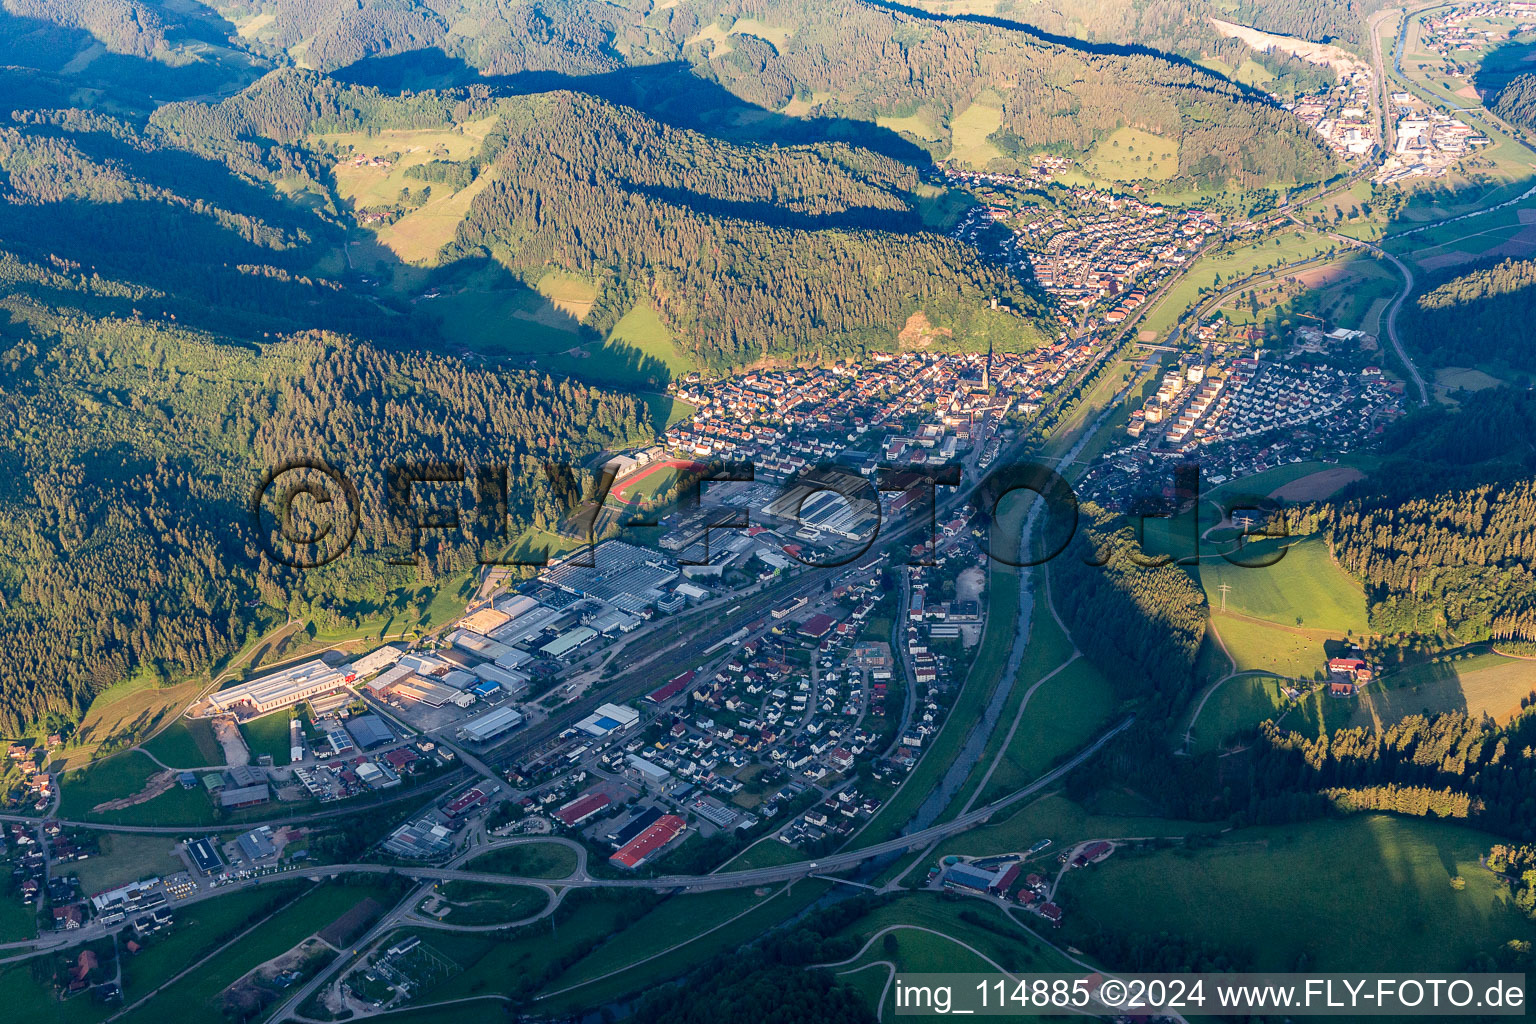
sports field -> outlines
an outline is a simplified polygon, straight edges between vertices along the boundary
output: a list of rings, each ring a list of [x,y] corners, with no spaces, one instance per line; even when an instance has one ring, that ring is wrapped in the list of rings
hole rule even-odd
[[[637,501],[648,501],[654,498],[659,491],[673,483],[682,473],[703,471],[703,464],[688,460],[668,460],[650,464],[624,480],[622,485],[614,487],[613,497],[622,504]]]

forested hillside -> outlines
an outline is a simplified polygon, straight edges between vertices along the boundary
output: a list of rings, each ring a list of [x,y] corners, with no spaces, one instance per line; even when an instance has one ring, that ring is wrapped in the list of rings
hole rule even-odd
[[[1140,127],[1178,143],[1178,175],[1196,185],[1316,180],[1335,171],[1331,156],[1295,119],[1265,98],[1187,62],[1147,53],[1106,53],[1048,41],[1037,34],[1000,25],[913,16],[857,0],[812,5],[800,0],[732,0],[724,5],[688,0],[649,11],[576,0],[510,4],[479,0],[374,0],[344,4],[329,0],[230,0],[218,6],[232,30],[220,42],[272,67],[286,61],[364,81],[402,81],[428,85],[465,84],[484,75],[510,82],[529,72],[568,76],[568,84],[631,104],[652,99],[624,71],[673,62],[726,92],[714,98],[686,88],[688,113],[740,135],[757,119],[742,120],[740,102],[774,112],[794,108],[794,117],[870,124],[878,119],[922,117],[942,137],[918,140],[935,158],[949,155],[953,124],[978,102],[999,110],[998,124],[984,133],[1006,164],[1043,150],[1081,155],[1121,125]],[[1175,39],[1137,30],[1139,41],[1187,53],[1238,51],[1242,44],[1215,39],[1197,11],[1181,9],[1170,16]],[[104,10],[114,35],[151,43],[131,14]]]
[[[1515,77],[1500,91],[1491,108],[1499,116],[1528,129],[1536,127],[1536,74],[1523,74]]]
[[[839,163],[854,156],[845,152],[791,152],[768,161],[688,133],[670,132],[645,118],[577,94],[555,94],[529,102],[510,115],[509,138],[496,179],[475,201],[449,252],[461,258],[483,253],[533,273],[551,263],[601,280],[605,290],[628,298],[601,302],[617,315],[637,297],[650,300],[700,363],[722,370],[766,358],[833,357],[869,347],[889,347],[896,328],[917,311],[965,339],[994,335],[1012,348],[1008,335],[1040,336],[1028,323],[988,308],[989,297],[1001,295],[1020,305],[1028,300],[1011,274],[982,262],[971,249],[934,233],[863,230],[821,225],[883,224],[890,228],[915,227],[915,215],[889,192],[858,184]],[[883,176],[901,178],[898,168],[861,154]]]
[[[1091,504],[1085,504],[1083,526],[1066,551],[1052,562],[1056,605],[1082,650],[1116,683],[1122,697],[1151,697],[1165,709],[1176,706],[1188,696],[1195,659],[1205,634],[1207,609],[1203,591],[1183,569],[1171,564],[1149,564],[1133,529]]]
[[[1317,738],[1269,720],[1256,727],[1242,756],[1169,757],[1155,727],[1137,728],[1069,783],[1069,791],[1084,792],[1104,785],[1129,786],[1154,801],[1170,817],[1200,820],[1229,820],[1240,826],[1278,824],[1366,810],[1454,820],[1525,843],[1536,836],[1536,704],[1525,700],[1521,714],[1503,726],[1463,711],[1411,716],[1377,730],[1358,728],[1326,730]]]
[[[557,515],[537,468],[544,459],[574,461],[589,451],[649,435],[637,400],[525,374],[496,373],[433,357],[389,353],[355,339],[314,331],[256,345],[242,345],[134,312],[134,304],[159,305],[144,289],[99,278],[66,261],[39,267],[8,257],[3,260],[4,312],[11,322],[0,361],[0,461],[6,470],[0,492],[0,629],[8,639],[0,653],[0,732],[11,733],[49,711],[73,717],[99,689],[139,672],[167,678],[202,668],[240,644],[265,614],[295,612],[338,625],[393,607],[391,588],[412,580],[414,572],[385,564],[403,549],[384,536],[384,466],[404,459],[467,459],[505,464],[521,485],[513,489],[510,530]],[[361,491],[365,526],[352,553],[322,570],[302,573],[273,564],[260,553],[244,504],[264,470],[296,456],[319,456],[343,467]],[[438,577],[472,558],[470,542],[428,543],[430,572]]]
[[[565,380],[480,367],[429,354],[455,345],[409,296],[371,287],[341,253],[359,233],[352,207],[333,189],[336,158],[325,133],[453,128],[467,120],[492,124],[474,160],[423,166],[438,186],[486,172],[499,179],[469,206],[444,274],[462,265],[510,267],[535,280],[552,266],[589,274],[603,289],[593,322],[603,328],[641,298],[650,301],[700,363],[720,367],[892,346],[907,316],[919,309],[973,345],[1001,330],[1013,345],[1039,336],[1031,320],[987,308],[994,295],[1028,309],[1028,290],[960,243],[921,230],[914,193],[925,187],[913,166],[836,141],[794,148],[728,144],[574,92],[500,98],[487,86],[393,97],[300,70],[274,72],[221,102],[171,102],[146,115],[50,104],[49,79],[19,74],[33,107],[16,106],[0,129],[0,294],[8,319],[0,384],[8,484],[0,492],[0,626],[10,641],[0,659],[0,730],[11,732],[49,713],[74,718],[100,689],[136,674],[165,679],[204,668],[289,612],[337,627],[377,614],[412,614],[397,604],[412,571],[386,565],[382,537],[365,529],[352,553],[322,570],[299,574],[266,562],[246,522],[245,502],[265,468],[298,455],[340,462],[362,490],[366,524],[383,523],[383,465],[412,458],[482,459],[508,466],[514,483],[508,531],[552,524],[558,513],[539,466],[650,438],[656,421],[643,401]],[[472,544],[429,541],[428,566],[436,579],[469,562]]]
[[[1428,356],[1435,365],[1471,365],[1497,362],[1525,371],[1536,370],[1536,343],[1530,338],[1529,327],[1536,315],[1536,260],[1508,260],[1493,266],[1453,276],[1415,298],[1416,315],[1402,319],[1404,339]]]
[[[1351,48],[1366,43],[1364,18],[1387,4],[1382,0],[1239,0],[1219,7],[1193,0],[1057,0],[1051,2],[998,3],[998,16],[1027,23],[1047,31],[1092,41],[1139,45],[1189,56],[1214,52],[1221,39],[1209,23],[1212,17],[1273,33],[1322,42],[1334,41]],[[953,0],[925,0],[917,6],[936,11],[971,9],[953,4]]]
[[[947,126],[990,89],[1001,99],[1001,124],[988,138],[1007,156],[1018,158],[1038,149],[1079,154],[1123,124],[1179,140],[1178,175],[1200,184],[1270,180],[1313,180],[1331,173],[1332,159],[1291,115],[1265,99],[1191,65],[1148,54],[1102,54],[1045,42],[1032,34],[972,22],[915,18],[852,0],[809,6],[794,0],[734,0],[724,6],[685,2],[667,11],[670,37],[731,92],[758,106],[776,110],[797,98],[810,104],[809,113],[867,120],[923,114]],[[743,20],[748,26],[772,26],[773,42],[742,30],[716,44],[707,29]]]
[[[1308,524],[1319,527],[1340,565],[1367,584],[1372,629],[1383,634],[1453,632],[1460,644],[1495,637],[1536,640],[1536,483],[1528,479],[1423,497],[1382,502],[1360,502],[1322,508]]]

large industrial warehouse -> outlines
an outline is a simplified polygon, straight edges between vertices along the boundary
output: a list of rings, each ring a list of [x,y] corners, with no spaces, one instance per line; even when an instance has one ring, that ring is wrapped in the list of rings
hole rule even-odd
[[[341,672],[317,659],[213,693],[208,700],[220,712],[228,711],[240,705],[248,705],[257,712],[266,712],[292,706],[318,694],[345,687],[345,677]]]
[[[462,737],[473,742],[482,743],[521,724],[525,716],[514,707],[505,706],[467,721],[460,731]]]

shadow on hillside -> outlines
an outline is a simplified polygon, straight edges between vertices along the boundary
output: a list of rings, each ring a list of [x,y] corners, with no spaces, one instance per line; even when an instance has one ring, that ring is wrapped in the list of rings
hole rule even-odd
[[[1491,106],[1499,94],[1514,77],[1536,71],[1536,64],[1532,64],[1532,58],[1536,53],[1536,42],[1521,42],[1512,40],[1499,45],[1483,56],[1470,80],[1474,88],[1485,98],[1487,105]],[[1476,101],[1461,100],[1470,105]]]
[[[625,186],[634,193],[715,216],[755,221],[759,223],[799,230],[820,230],[832,228],[861,229],[907,232],[919,230],[922,226],[921,216],[915,208],[892,210],[875,207],[855,207],[833,213],[818,214],[802,213],[771,202],[759,200],[750,201],[723,199],[678,187],[643,184],[625,181]]]
[[[200,44],[202,59],[175,64],[130,52],[108,52],[97,38],[86,30],[0,10],[0,65],[25,68],[49,74],[58,86],[50,106],[69,107],[73,90],[82,86],[105,91],[107,106],[130,104],[147,110],[162,102],[236,91],[252,83],[269,69],[265,65],[228,48],[228,38],[237,34],[233,25],[210,10],[204,12],[194,9],[185,16],[170,14],[165,39],[170,46],[192,42]],[[131,49],[132,39],[111,40],[114,50]],[[6,102],[19,105],[9,94]]]
[[[438,346],[458,356],[492,359],[503,365],[573,376],[594,385],[618,388],[663,391],[673,379],[665,362],[619,340],[605,340],[603,334],[570,315],[490,256],[472,254],[431,270],[419,295],[411,303],[416,319],[439,325],[430,335]],[[569,335],[568,344],[559,339],[560,334]]]
[[[1203,75],[1224,78],[1209,69],[1181,55],[1138,44],[1120,44],[1086,40],[1077,37],[1052,33],[1034,25],[1000,16],[969,13],[961,14],[939,13],[886,0],[865,0],[869,5],[919,20],[943,23],[969,23],[1021,33],[1043,43],[1091,55],[1121,57],[1148,57],[1183,67]],[[1239,92],[1273,103],[1273,98],[1263,91],[1232,79],[1225,79]]]
[[[698,77],[686,62],[678,61],[620,69],[609,73],[583,76],[551,72],[527,72],[503,76],[486,76],[460,59],[435,50],[424,50],[384,57],[366,58],[331,74],[338,81],[396,93],[420,87],[443,88],[477,85],[508,96],[567,90],[588,94],[635,109],[669,126],[696,130],[730,142],[779,145],[839,142],[863,148],[918,166],[931,166],[931,154],[893,131],[868,122],[842,118],[799,118],[767,110],[741,100],[717,83]]]

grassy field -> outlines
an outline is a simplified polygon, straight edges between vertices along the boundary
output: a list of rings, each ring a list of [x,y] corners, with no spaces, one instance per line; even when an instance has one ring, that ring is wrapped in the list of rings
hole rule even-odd
[[[1434,371],[1434,380],[1437,387],[1453,390],[1478,391],[1494,387],[1502,386],[1505,382],[1479,369],[1466,367],[1442,367]]]
[[[127,734],[142,736],[180,711],[183,706],[194,698],[206,683],[206,677],[195,677],[170,686],[159,686],[156,681],[142,676],[116,684],[93,699],[71,741],[71,745],[58,755],[65,767],[72,769],[88,765],[102,741]]]
[[[925,113],[919,113],[903,117],[882,116],[876,118],[876,123],[883,128],[905,134],[926,142],[938,142],[942,137],[942,132]]]
[[[826,884],[813,881],[792,899],[772,888],[731,890],[672,896],[552,979],[544,989],[551,993],[574,987],[574,991],[540,1004],[549,1010],[572,1009],[594,1005],[607,996],[616,996],[687,968],[669,960],[693,946],[688,961],[700,962],[721,949],[742,945],[761,933],[764,927],[792,914],[815,891],[824,893]],[[684,943],[688,944],[670,953],[662,952]]]
[[[499,170],[493,164],[479,174],[468,186],[450,193],[445,185],[433,185],[431,196],[426,203],[392,223],[379,229],[377,233],[378,241],[406,263],[429,266],[437,264],[439,252],[445,244],[452,240],[458,227],[468,212],[472,201],[496,179]],[[418,189],[421,183],[412,183]]]
[[[1118,129],[1109,136],[1097,143],[1085,163],[1086,168],[1093,176],[1115,181],[1164,180],[1173,177],[1178,171],[1178,143],[1139,129],[1126,126]]]
[[[190,768],[216,766],[225,763],[222,749],[215,738],[208,721],[200,719],[178,719],[141,746],[171,768]]]
[[[636,353],[648,360],[653,360],[663,364],[673,378],[697,369],[697,365],[691,356],[677,347],[672,334],[661,320],[654,308],[647,303],[641,301],[617,322],[597,354],[603,358],[618,357],[628,363]]]
[[[529,842],[515,845],[488,853],[471,861],[470,868],[474,870],[500,873],[514,876],[557,880],[568,877],[576,870],[577,856],[574,850],[561,844],[552,842]]]
[[[183,864],[174,851],[176,838],[172,836],[123,833],[104,833],[99,835],[100,853],[85,860],[75,862],[60,869],[56,868],[55,873],[74,873],[79,879],[82,892],[91,894],[144,878],[172,873],[183,869]]]
[[[514,931],[493,936],[468,933],[420,932],[423,942],[464,969],[445,986],[441,985],[416,993],[419,1001],[428,1002],[486,991],[525,997],[540,989],[558,963],[591,950],[638,918],[657,899],[649,893],[612,890],[596,890],[572,895],[556,915]]]
[[[1278,719],[1291,705],[1280,689],[1282,683],[1271,677],[1260,675],[1244,675],[1229,679],[1209,698],[1191,729],[1191,749],[1196,752],[1218,749],[1222,741],[1245,728],[1253,726],[1267,719]],[[1287,726],[1296,724],[1287,718]]]
[[[1147,316],[1142,329],[1156,332],[1158,340],[1164,340],[1181,315],[1202,299],[1201,291],[1219,290],[1219,285],[1241,279],[1253,273],[1291,263],[1323,253],[1339,244],[1316,232],[1287,230],[1260,241],[1226,252],[1218,252],[1201,258],[1172,288],[1167,295]]]
[[[896,962],[900,972],[995,971],[986,959],[1012,970],[1065,971],[1072,967],[1066,959],[1012,924],[996,903],[974,899],[950,900],[931,892],[903,895],[899,900],[875,910],[845,928],[839,935],[863,942],[888,927],[904,925],[930,929],[938,935],[906,928],[896,931]],[[865,963],[887,958],[881,942],[875,943],[860,961],[835,970],[842,971]],[[987,928],[961,919],[962,911],[978,915],[992,926]],[[970,952],[958,943],[964,943],[978,952]]]
[[[103,802],[132,795],[142,790],[150,776],[160,769],[148,757],[138,751],[127,751],[111,757],[95,761],[85,768],[66,773],[61,780],[60,816],[67,819],[84,817],[96,805]]]
[[[933,863],[950,854],[977,856],[1024,852],[1038,840],[1051,839],[1052,847],[1037,856],[1036,864],[1055,865],[1055,856],[1067,845],[1084,839],[1164,836],[1179,837],[1194,833],[1215,832],[1224,827],[1224,823],[1196,823],[1163,818],[1147,814],[1142,806],[1089,809],[1058,794],[1048,794],[1026,804],[1010,816],[944,841],[935,851]]]
[[[1476,654],[1463,659],[1424,664],[1390,674],[1358,696],[1355,714],[1349,724],[1380,727],[1392,724],[1411,714],[1464,710],[1476,716],[1486,714],[1503,723],[1519,712],[1521,699],[1536,691],[1536,661],[1510,657],[1489,652]]]
[[[985,803],[1018,789],[1042,775],[1057,762],[1085,746],[1107,725],[1114,714],[1117,702],[1110,682],[1089,660],[1080,657],[1039,688],[1032,697],[1012,743],[978,802]]]
[[[584,321],[597,297],[597,286],[586,278],[561,271],[551,270],[536,283],[535,290],[547,299],[561,312],[579,321]]]
[[[782,48],[788,41],[794,30],[794,25],[786,26],[773,24],[754,18],[741,18],[736,20],[730,30],[731,35],[749,34],[768,41],[776,48]]]
[[[914,192],[918,212],[925,227],[936,230],[945,231],[953,227],[970,207],[973,201],[969,195],[959,190],[920,183]]]
[[[799,850],[771,837],[765,840],[757,842],[728,861],[724,870],[744,870],[793,863],[804,859]]]
[[[128,751],[90,763],[86,768],[66,773],[61,786],[60,818],[83,819],[121,825],[196,826],[212,824],[216,821],[212,804],[201,786],[188,791],[176,783],[160,795],[144,802],[118,809],[96,812],[92,809],[103,802],[133,795],[142,791],[149,777],[160,770],[147,756],[137,751]],[[273,816],[273,807],[252,808],[230,814],[231,823]],[[313,805],[311,801],[282,805],[285,812],[302,813]]]
[[[809,908],[835,887],[833,883],[814,880],[803,880],[791,886],[784,895],[760,900],[748,913],[717,928],[714,921],[695,922],[692,930],[675,936],[673,943],[685,943],[607,978],[583,984],[572,992],[551,996],[541,1004],[553,1011],[566,1011],[603,1005],[614,1000],[643,994],[658,977],[676,977],[699,967],[715,956],[744,947],[767,931]],[[559,988],[559,984],[548,987],[551,993]]]
[[[563,351],[583,343],[579,322],[536,291],[519,285],[477,287],[473,277],[468,288],[429,300],[427,308],[439,321],[446,338],[469,349],[517,354],[542,354]]]
[[[1264,672],[1295,679],[1312,679],[1321,676],[1327,659],[1324,647],[1325,640],[1341,639],[1335,631],[1283,626],[1262,620],[1241,617],[1212,610],[1210,622],[1219,634],[1222,643],[1240,672]]]
[[[1269,541],[1248,543],[1240,557],[1254,567],[1237,566],[1220,557],[1202,559],[1199,568],[1199,578],[1212,608],[1225,607],[1229,612],[1288,626],[1299,626],[1356,634],[1369,631],[1364,591],[1333,560],[1321,538],[1311,537],[1285,545]],[[1283,556],[1273,565],[1256,566],[1283,551]],[[1223,598],[1220,587],[1229,587]]]
[[[431,183],[407,176],[407,168],[434,160],[465,161],[474,157],[497,118],[493,116],[449,128],[386,130],[372,135],[362,132],[337,133],[318,136],[320,140],[340,147],[348,154],[334,169],[338,195],[359,209],[394,205],[403,189],[419,190],[431,187],[427,202],[376,232],[378,241],[405,263],[432,264],[443,244],[450,240],[474,197],[493,180],[494,170],[483,174],[457,192],[444,183]],[[354,157],[378,157],[391,160],[390,167],[354,166]]]
[[[239,892],[200,902],[177,914],[174,928],[167,934],[151,943],[139,954],[124,960],[125,992],[131,999],[140,997],[162,983],[238,931],[254,917],[296,896],[306,883],[295,882],[290,886],[278,885]]]
[[[252,762],[256,763],[262,755],[271,755],[274,766],[288,765],[290,758],[290,715],[285,711],[278,711],[241,724],[239,728],[251,753]]]
[[[1116,856],[1092,869],[1069,873],[1056,898],[1066,912],[1066,937],[1071,941],[1099,929],[1196,938],[1243,957],[1257,970],[1292,970],[1304,953],[1310,970],[1445,970],[1513,939],[1536,940],[1536,925],[1513,908],[1506,885],[1478,864],[1493,838],[1471,830],[1440,823],[1373,815],[1269,829],[1242,830],[1208,848]],[[1465,879],[1464,890],[1451,887],[1455,876]]]
[[[1293,275],[1296,284],[1284,286],[1298,295],[1305,293],[1305,299],[1293,305],[1323,318],[1333,325],[1360,330],[1377,337],[1381,335],[1380,313],[1401,288],[1400,279],[1390,265],[1362,253],[1350,253],[1337,260],[1302,270]],[[1287,316],[1290,310],[1282,309],[1281,316]]]
[[[152,941],[138,956],[125,955],[122,962],[124,995],[128,1001],[142,997],[239,930],[243,923],[270,908],[292,898],[303,886],[302,882],[287,886],[271,886],[202,901],[177,913],[175,928]],[[59,1002],[48,987],[32,978],[33,960],[0,968],[0,1003],[19,1016],[14,1019],[36,1021],[59,1021],[65,1024],[92,1024],[118,1010],[85,997]],[[214,1018],[210,1016],[189,1016],[182,1012],[177,1018],[192,1021]],[[150,1005],[160,1005],[159,998]]]
[[[24,906],[18,899],[6,898],[0,901],[0,942],[14,942],[33,938],[37,935],[36,906]]]
[[[183,1021],[222,1020],[217,1001],[224,989],[261,964],[287,951],[309,936],[323,929],[363,899],[373,897],[386,904],[394,902],[386,886],[373,884],[363,885],[322,884],[312,889],[294,904],[285,908],[225,954],[176,982],[145,1005],[122,1018],[132,1024],[156,1024],[169,1012]]]
[[[538,913],[548,904],[549,896],[543,890],[530,886],[491,885],[471,882],[446,882],[438,886],[439,894],[454,906],[441,919],[452,925],[480,925],[518,921]]]
[[[986,90],[970,105],[953,117],[951,124],[952,149],[949,158],[972,168],[985,169],[991,160],[1005,155],[987,138],[1002,126],[1001,100],[990,90]]]

